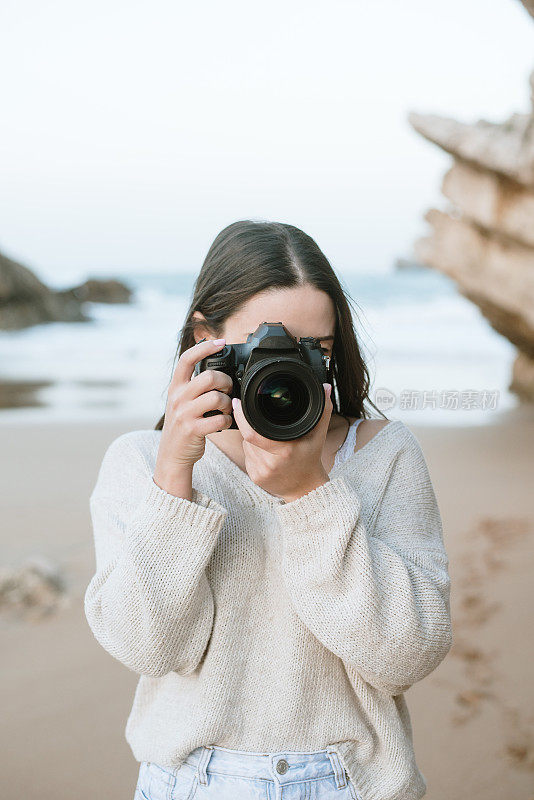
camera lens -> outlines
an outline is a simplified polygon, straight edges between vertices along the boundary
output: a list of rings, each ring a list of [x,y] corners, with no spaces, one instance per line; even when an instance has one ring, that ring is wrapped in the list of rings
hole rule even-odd
[[[309,401],[309,393],[305,384],[288,373],[273,373],[260,382],[256,394],[257,407],[267,420],[276,425],[284,426],[293,424],[302,419],[308,409]]]

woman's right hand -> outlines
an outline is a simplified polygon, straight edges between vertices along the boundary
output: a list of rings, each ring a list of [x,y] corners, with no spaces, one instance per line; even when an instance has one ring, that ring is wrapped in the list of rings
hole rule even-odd
[[[225,339],[200,341],[183,352],[180,356],[169,387],[164,420],[153,479],[162,488],[172,494],[178,492],[178,496],[190,495],[190,489],[193,466],[204,454],[206,435],[229,427],[233,423],[231,395],[233,385],[231,377],[224,372],[208,369],[192,377],[197,362],[221,350],[225,343]],[[219,409],[222,413],[204,418],[203,413]]]

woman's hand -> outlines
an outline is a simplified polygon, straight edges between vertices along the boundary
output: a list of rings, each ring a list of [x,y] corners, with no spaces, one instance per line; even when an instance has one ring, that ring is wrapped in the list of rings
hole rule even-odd
[[[231,394],[233,386],[232,377],[220,371],[208,369],[192,377],[197,362],[221,350],[225,339],[201,341],[184,351],[180,356],[169,387],[164,420],[153,479],[156,483],[170,494],[191,499],[192,466],[204,455],[206,435],[230,427],[232,420]],[[204,412],[219,409],[219,414],[203,418]]]
[[[268,492],[281,498],[286,502],[290,502],[307,493],[328,481],[330,477],[323,466],[321,458],[333,407],[330,397],[331,388],[330,384],[322,384],[325,388],[325,405],[322,416],[314,428],[308,433],[297,439],[285,442],[276,441],[263,437],[252,428],[244,417],[240,401],[235,397],[232,402],[235,420],[243,436],[243,448],[247,473],[253,482]]]

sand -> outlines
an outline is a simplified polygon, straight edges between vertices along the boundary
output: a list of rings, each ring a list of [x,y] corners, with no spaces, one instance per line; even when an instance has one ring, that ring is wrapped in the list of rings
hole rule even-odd
[[[4,796],[29,800],[132,800],[139,767],[124,739],[124,729],[138,677],[106,653],[92,636],[83,612],[83,594],[95,568],[88,500],[105,447],[113,438],[128,430],[153,427],[155,420],[141,419],[114,423],[0,425],[2,501],[1,527],[2,555],[0,564],[5,570],[23,567],[27,558],[38,554],[58,566],[65,582],[60,604],[53,585],[27,571],[22,594],[6,593],[0,615],[2,642],[2,716],[0,760]],[[435,428],[410,425],[423,447],[441,509],[452,582],[453,648],[439,668],[405,693],[412,720],[417,761],[428,782],[427,800],[532,800],[534,796],[534,745],[532,605],[534,564],[534,514],[533,491],[534,408],[522,405],[490,426]],[[31,598],[41,605],[26,607]]]

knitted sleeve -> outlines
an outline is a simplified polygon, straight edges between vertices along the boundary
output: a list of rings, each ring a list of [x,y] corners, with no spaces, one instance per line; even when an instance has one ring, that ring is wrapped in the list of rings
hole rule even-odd
[[[161,676],[171,671],[186,674],[194,670],[202,657],[210,638],[214,614],[214,600],[205,570],[227,512],[223,506],[193,487],[192,501],[168,494],[154,482],[151,469],[139,448],[135,445],[130,432],[115,438],[105,453],[90,500],[90,506],[96,558],[96,571],[85,592],[84,603],[86,618],[95,637],[110,654],[139,675]]]
[[[282,529],[284,579],[295,609],[303,622],[326,647],[342,659],[347,670],[353,670],[374,687],[391,695],[401,694],[436,668],[451,648],[449,561],[444,547],[441,517],[423,453],[415,435],[408,428],[400,449],[391,460],[378,503],[368,510],[368,524],[363,522],[357,474],[338,476],[297,499],[276,507]]]

